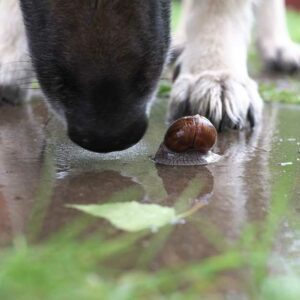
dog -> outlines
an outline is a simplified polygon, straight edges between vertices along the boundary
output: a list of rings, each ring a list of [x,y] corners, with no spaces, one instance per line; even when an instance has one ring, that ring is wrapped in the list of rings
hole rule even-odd
[[[136,186],[141,193],[139,201],[150,201],[161,205],[162,198],[170,206],[179,196],[195,176],[200,178],[195,183],[206,193],[209,204],[201,214],[202,224],[213,224],[221,235],[229,239],[237,238],[249,220],[264,218],[271,196],[270,180],[271,176],[270,158],[268,149],[277,127],[276,112],[265,112],[264,119],[260,120],[262,102],[258,94],[256,85],[247,75],[246,56],[252,13],[256,13],[266,25],[256,32],[260,52],[267,65],[285,72],[290,72],[299,69],[299,47],[290,41],[285,27],[283,1],[276,11],[271,6],[281,2],[268,0],[253,11],[253,2],[243,1],[196,0],[184,3],[184,18],[173,47],[182,50],[176,62],[174,81],[169,108],[169,119],[182,115],[197,112],[207,115],[219,129],[252,127],[260,121],[262,125],[249,137],[245,131],[240,134],[239,143],[234,143],[236,136],[222,136],[218,145],[226,155],[221,166],[210,165],[208,169],[174,169],[162,168],[146,162],[142,172],[140,163],[125,169],[123,164],[109,164],[108,171],[97,172],[81,170],[65,171],[71,169],[70,156],[63,148],[66,157],[60,158],[64,175],[60,177],[50,151],[44,150],[48,140],[41,131],[46,121],[46,114],[35,114],[30,105],[16,109],[9,107],[2,108],[0,138],[6,146],[1,148],[0,197],[3,213],[0,244],[6,244],[11,240],[10,235],[17,236],[28,232],[28,228],[33,224],[35,233],[44,238],[51,231],[55,231],[64,224],[71,222],[74,216],[61,206],[67,203],[93,203],[98,200],[105,201],[112,195],[106,195],[104,185],[114,183],[114,192],[122,191],[123,187]],[[5,0],[0,2],[0,92],[2,102],[12,102],[25,97],[27,79],[32,77],[31,61],[28,55],[30,50],[35,71],[50,107],[65,121],[71,138],[80,145],[94,151],[105,152],[128,147],[143,131],[142,124],[147,122],[147,114],[163,67],[167,62],[170,42],[169,23],[169,2],[122,0],[122,2],[111,0],[101,2],[50,0],[27,1]],[[192,263],[213,253],[212,244],[197,228],[188,223],[184,228],[180,226],[175,228],[163,249],[155,258],[159,265],[174,265],[174,258],[179,262],[188,261]],[[104,22],[83,26],[95,16],[89,13],[103,9],[106,14],[100,16]],[[202,26],[214,26],[217,32],[192,26],[197,20],[201,11],[206,18]],[[117,144],[108,139],[119,135],[123,134],[132,141],[119,140]],[[137,7],[135,12],[126,11],[125,3],[134,3]],[[249,178],[249,165],[257,167],[252,169],[257,179],[253,181]],[[137,125],[129,135],[125,129],[135,120]],[[82,135],[75,139],[72,126],[78,127]],[[192,39],[193,29],[199,29],[199,39]],[[38,189],[46,183],[48,192],[40,194]],[[36,214],[41,222],[27,224]],[[273,24],[263,15],[272,12]],[[87,161],[78,162],[79,158],[75,156],[76,163],[82,168]],[[241,34],[248,34],[243,39],[238,34],[243,27]],[[107,24],[111,25],[112,31],[106,31]],[[249,17],[245,20],[241,11]],[[208,59],[201,58],[206,52]],[[206,178],[203,189],[201,181]],[[19,4],[23,10],[24,22]],[[262,127],[264,134],[258,134]],[[27,27],[26,39],[24,23]],[[93,129],[96,136],[93,142]],[[181,97],[180,91],[187,96]],[[145,19],[145,13],[151,20]],[[259,168],[264,171],[256,173]]]
[[[52,0],[6,0],[0,2],[0,101],[9,102],[24,98],[24,88],[20,90],[19,81],[32,75],[31,64],[48,103],[65,123],[70,140],[86,149],[97,152],[107,152],[123,150],[137,143],[146,132],[149,109],[154,98],[160,76],[167,61],[170,47],[170,0],[76,0],[72,1]],[[263,104],[255,82],[249,77],[247,67],[247,51],[254,14],[257,18],[257,45],[263,59],[272,68],[290,72],[300,69],[300,47],[291,41],[286,26],[284,0],[185,0],[183,21],[178,34],[177,44],[183,49],[176,63],[173,86],[170,100],[168,119],[172,120],[185,115],[199,113],[208,117],[219,130],[253,127],[261,118]]]

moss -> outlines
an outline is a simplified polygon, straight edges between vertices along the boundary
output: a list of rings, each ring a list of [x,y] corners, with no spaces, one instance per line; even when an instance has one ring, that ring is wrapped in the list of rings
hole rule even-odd
[[[283,88],[278,87],[275,83],[263,83],[261,84],[260,85],[260,93],[263,99],[267,102],[276,102],[285,103],[296,104],[300,104],[300,86],[295,86],[291,89]]]

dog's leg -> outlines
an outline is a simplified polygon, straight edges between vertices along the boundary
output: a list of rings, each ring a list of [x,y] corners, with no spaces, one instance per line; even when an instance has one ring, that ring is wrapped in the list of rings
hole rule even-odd
[[[19,5],[19,1],[15,0],[1,0],[0,3],[0,103],[3,102],[15,103],[20,101],[25,98],[28,91],[29,84],[32,77],[32,69],[27,49],[27,45],[24,25]]]
[[[206,116],[221,130],[225,128],[241,129],[248,125],[248,120],[252,127],[260,117],[262,109],[262,101],[258,93],[256,83],[249,78],[247,68],[247,49],[250,35],[252,20],[252,0],[205,0],[201,1],[193,0],[186,25],[186,42],[184,50],[177,62],[174,77],[174,82],[169,109],[169,119],[171,120],[187,114],[195,114],[199,113]]]
[[[287,26],[285,13],[286,13],[284,0],[263,0],[258,8],[257,17],[257,43],[259,51],[264,61],[269,69],[287,72],[293,72],[300,69],[300,46],[292,41],[289,35]]]

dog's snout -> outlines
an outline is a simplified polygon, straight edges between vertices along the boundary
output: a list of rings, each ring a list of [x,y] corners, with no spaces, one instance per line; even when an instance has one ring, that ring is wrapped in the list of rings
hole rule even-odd
[[[103,124],[92,124],[81,126],[82,125],[69,124],[68,133],[69,137],[74,143],[87,150],[100,153],[105,153],[124,150],[134,145],[139,142],[142,138],[147,128],[147,119],[143,118],[136,121],[120,128],[105,127]]]

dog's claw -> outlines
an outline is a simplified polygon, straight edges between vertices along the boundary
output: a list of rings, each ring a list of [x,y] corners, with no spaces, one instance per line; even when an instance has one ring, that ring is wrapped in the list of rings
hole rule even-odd
[[[255,127],[256,122],[255,119],[254,109],[252,104],[250,104],[247,115],[247,118],[249,122],[251,128]]]
[[[257,85],[251,79],[241,82],[237,80],[230,74],[219,72],[210,72],[195,76],[191,75],[179,75],[173,86],[169,108],[169,115],[173,118],[181,117],[185,115],[200,114],[208,118],[220,132],[228,129],[238,130],[249,127],[254,127],[262,111],[262,101],[257,90]]]

